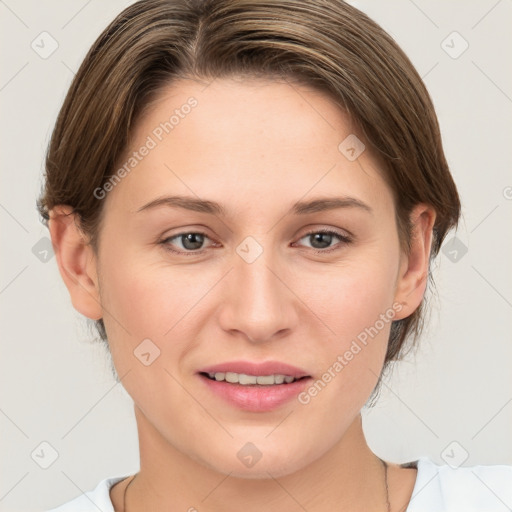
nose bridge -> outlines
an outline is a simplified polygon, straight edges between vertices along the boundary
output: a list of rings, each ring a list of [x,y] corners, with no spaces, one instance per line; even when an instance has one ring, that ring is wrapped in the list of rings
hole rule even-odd
[[[261,316],[260,320],[267,320],[278,313],[283,299],[281,290],[282,284],[270,269],[276,266],[274,253],[269,245],[268,240],[265,248],[258,242],[251,237],[240,244],[237,251],[239,258],[235,265],[235,279],[240,283],[235,285],[236,292],[241,294],[241,305],[246,304],[247,308],[256,319]]]
[[[290,292],[283,283],[284,276],[279,276],[281,267],[270,245],[270,237],[266,237],[266,242],[260,242],[252,237],[247,237],[236,249],[233,271],[231,275],[225,306],[230,313],[223,317],[228,319],[224,328],[233,329],[244,332],[247,337],[253,341],[263,341],[271,337],[278,332],[291,327],[293,322],[293,305],[290,299]]]

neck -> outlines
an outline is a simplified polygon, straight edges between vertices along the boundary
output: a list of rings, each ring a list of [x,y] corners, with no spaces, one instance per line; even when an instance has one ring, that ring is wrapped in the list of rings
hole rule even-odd
[[[336,445],[309,465],[289,474],[275,478],[269,471],[269,478],[257,479],[233,477],[214,470],[179,451],[160,435],[148,421],[140,410],[136,407],[136,415],[139,434],[140,470],[129,489],[126,508],[131,512],[143,510],[190,510],[235,512],[241,509],[248,512],[259,512],[262,508],[271,512],[278,512],[294,507],[301,507],[311,512],[330,510],[381,512],[387,510],[387,496],[384,464],[367,446],[362,427],[362,418],[359,414]]]

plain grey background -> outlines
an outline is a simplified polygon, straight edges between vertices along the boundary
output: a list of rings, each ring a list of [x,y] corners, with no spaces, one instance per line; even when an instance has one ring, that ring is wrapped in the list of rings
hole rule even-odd
[[[399,463],[427,455],[437,463],[470,466],[480,464],[512,464],[512,388],[509,368],[511,360],[512,288],[510,218],[512,207],[511,143],[512,75],[510,64],[512,5],[510,0],[453,1],[397,0],[383,2],[365,0],[351,2],[381,24],[400,44],[425,80],[438,113],[446,154],[462,198],[464,217],[454,240],[444,247],[434,270],[438,293],[434,300],[430,323],[416,355],[397,366],[385,384],[378,404],[363,415],[369,446],[381,457]],[[40,189],[44,154],[57,114],[73,76],[92,43],[111,20],[132,1],[26,1],[0,0],[0,32],[2,40],[0,89],[2,186],[0,190],[1,258],[0,286],[1,338],[0,448],[1,452],[0,511],[40,511],[62,503],[94,487],[103,478],[130,474],[138,470],[138,447],[131,399],[110,374],[108,357],[99,344],[88,341],[93,338],[84,318],[74,311],[48,243],[49,232],[39,221],[34,204]]]

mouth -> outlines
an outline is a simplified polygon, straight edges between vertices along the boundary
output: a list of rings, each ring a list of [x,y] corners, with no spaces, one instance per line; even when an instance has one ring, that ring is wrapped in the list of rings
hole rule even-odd
[[[270,361],[258,362],[247,360],[228,361],[199,369],[198,373],[212,380],[229,382],[230,383],[245,385],[273,385],[288,384],[305,377],[311,377],[307,371],[292,365],[278,361]]]
[[[224,382],[231,384],[238,384],[244,386],[267,386],[288,385],[301,380],[308,379],[310,376],[295,377],[291,375],[280,374],[260,375],[252,375],[243,373],[229,372],[199,372],[200,375],[213,381]]]
[[[197,374],[200,379],[212,395],[218,397],[236,409],[256,413],[270,412],[281,407],[295,399],[313,379],[305,370],[279,361],[256,362],[248,360],[239,360],[237,361],[228,361],[200,369]]]
[[[262,413],[274,411],[297,399],[298,395],[308,386],[313,379],[309,376],[296,376],[283,374],[255,375],[232,372],[199,372],[198,376],[212,395],[218,397],[223,401],[238,410],[254,413]]]

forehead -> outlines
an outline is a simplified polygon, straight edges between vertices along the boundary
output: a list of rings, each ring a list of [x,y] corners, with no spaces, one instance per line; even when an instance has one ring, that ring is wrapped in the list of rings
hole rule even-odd
[[[138,122],[138,136],[156,129],[167,120],[171,120],[174,139],[187,136],[193,131],[195,141],[206,145],[210,141],[215,141],[219,148],[232,147],[234,142],[238,142],[247,149],[260,151],[262,141],[269,138],[273,145],[266,147],[267,151],[282,145],[284,150],[292,144],[297,153],[301,152],[300,142],[307,138],[312,146],[317,146],[323,139],[326,145],[333,141],[325,140],[326,133],[336,131],[342,123],[345,129],[353,132],[352,122],[330,98],[317,90],[290,82],[272,81],[259,78],[244,79],[216,79],[209,83],[192,80],[180,80],[162,89],[148,107],[145,116]],[[224,133],[229,133],[229,140],[224,137]],[[164,130],[163,139],[169,134]]]
[[[358,144],[357,151],[364,147],[363,139],[348,116],[325,94],[302,85],[258,79],[216,79],[210,83],[191,80],[179,80],[162,89],[146,110],[133,131],[131,141],[117,168],[124,166],[129,171],[113,191],[113,195],[123,196],[133,208],[165,191],[214,199],[216,195],[224,201],[227,193],[230,200],[249,207],[248,199],[253,199],[260,209],[268,201],[282,203],[287,196],[295,202],[309,193],[322,195],[336,191],[338,196],[350,191],[353,196],[366,195],[366,200],[373,201],[382,197],[382,187],[386,188],[377,164],[366,149],[357,159],[347,158],[347,141]],[[140,153],[134,162],[134,153]]]

